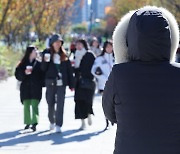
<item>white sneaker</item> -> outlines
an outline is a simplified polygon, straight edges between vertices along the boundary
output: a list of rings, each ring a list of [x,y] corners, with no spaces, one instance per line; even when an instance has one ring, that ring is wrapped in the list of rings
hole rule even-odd
[[[55,126],[54,124],[50,123],[50,128],[49,126],[50,131],[54,130]]]
[[[92,123],[92,118],[90,114],[88,116],[88,125],[90,125],[91,127]]]
[[[62,131],[61,132],[61,127],[60,126],[56,126],[56,133],[61,133]]]

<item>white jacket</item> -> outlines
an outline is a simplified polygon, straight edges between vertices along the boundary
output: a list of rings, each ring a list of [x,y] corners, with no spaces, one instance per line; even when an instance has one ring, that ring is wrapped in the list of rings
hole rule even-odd
[[[93,65],[91,72],[97,79],[97,85],[99,90],[104,90],[105,84],[108,79],[109,75],[112,70],[112,68],[114,64],[114,58],[113,54],[110,54],[106,53],[102,56],[97,57]],[[99,67],[102,71],[102,75],[97,75],[95,74],[96,70]]]

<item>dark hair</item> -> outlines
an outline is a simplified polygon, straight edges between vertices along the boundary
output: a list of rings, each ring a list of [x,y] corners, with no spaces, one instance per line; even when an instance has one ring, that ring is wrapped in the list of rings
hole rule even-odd
[[[92,48],[94,41],[97,41],[98,43],[98,47],[96,48],[100,48],[100,44],[97,38],[95,37],[91,40],[90,45]]]
[[[83,44],[84,48],[87,50],[89,50],[88,45],[86,41],[87,40],[81,39],[80,39],[75,43],[79,43]]]
[[[61,59],[61,61],[63,61],[67,60],[67,57],[65,49],[61,46],[59,50],[59,54]],[[50,48],[50,52],[52,56],[55,52],[53,45],[51,43]]]
[[[100,56],[103,56],[105,54],[107,45],[109,44],[109,45],[113,46],[113,44],[111,40],[108,40],[105,42],[104,43],[102,52]]]
[[[22,59],[20,63],[21,64],[22,64],[28,61],[30,56],[30,55],[35,48],[36,50],[36,47],[34,46],[28,46],[26,49],[25,54]]]

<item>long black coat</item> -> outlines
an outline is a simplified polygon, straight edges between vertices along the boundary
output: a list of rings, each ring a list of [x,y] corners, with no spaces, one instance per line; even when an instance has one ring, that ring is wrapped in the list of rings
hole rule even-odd
[[[81,101],[90,102],[88,103],[92,104],[94,92],[95,90],[95,86],[93,90],[85,89],[81,89],[79,86],[79,82],[80,76],[83,78],[88,79],[92,81],[93,81],[94,77],[91,72],[92,67],[95,59],[94,55],[90,52],[87,52],[83,58],[82,59],[80,64],[80,68],[76,69],[75,72],[76,81],[75,94],[75,98],[74,98],[77,103],[77,101]]]
[[[20,86],[20,94],[21,102],[22,102],[27,99],[36,99],[40,101],[42,97],[42,89],[44,81],[44,74],[41,70],[40,66],[41,64],[39,62],[35,61],[32,63],[31,64],[28,60],[27,62],[21,63],[17,66],[15,73],[15,75],[16,79],[22,82]],[[32,73],[33,74],[27,75],[25,73],[26,66],[30,66],[29,65],[34,66]]]
[[[170,64],[170,54],[175,52],[171,50],[171,42],[170,31],[168,23],[159,10],[153,12],[153,10],[145,12],[145,8],[132,16],[127,15],[126,18],[130,18],[130,21],[125,21],[119,24],[115,31],[113,44],[115,45],[115,53],[122,57],[116,57],[116,60],[122,60],[125,54],[128,62],[115,65],[106,84],[103,96],[103,107],[106,117],[112,122],[117,124],[117,129],[114,154],[180,154],[180,74],[180,68],[174,66]],[[118,39],[115,36],[121,37],[121,31],[128,22],[127,35],[126,40]],[[127,45],[128,51],[122,48]],[[125,44],[118,44],[118,42],[125,42]]]
[[[70,60],[65,60],[67,61],[62,61],[60,65],[60,72],[62,73],[62,77],[63,85],[65,86],[69,86],[69,88],[74,88],[74,80],[73,71]],[[54,63],[53,64],[52,56],[50,62],[45,62],[44,59],[44,54],[46,53],[50,53],[48,49],[46,49],[43,53],[43,60],[41,65],[41,69],[45,72],[45,80],[50,79],[56,80],[56,79],[58,76],[58,71]]]

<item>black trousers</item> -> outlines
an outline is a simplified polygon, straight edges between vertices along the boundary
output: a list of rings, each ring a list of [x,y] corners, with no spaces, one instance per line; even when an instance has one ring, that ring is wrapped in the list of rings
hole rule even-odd
[[[63,123],[64,104],[65,97],[65,93],[66,87],[64,86],[47,86],[46,94],[46,98],[48,105],[48,117],[51,124],[55,123],[56,125],[61,127]],[[55,103],[56,105],[56,110],[55,107]]]

